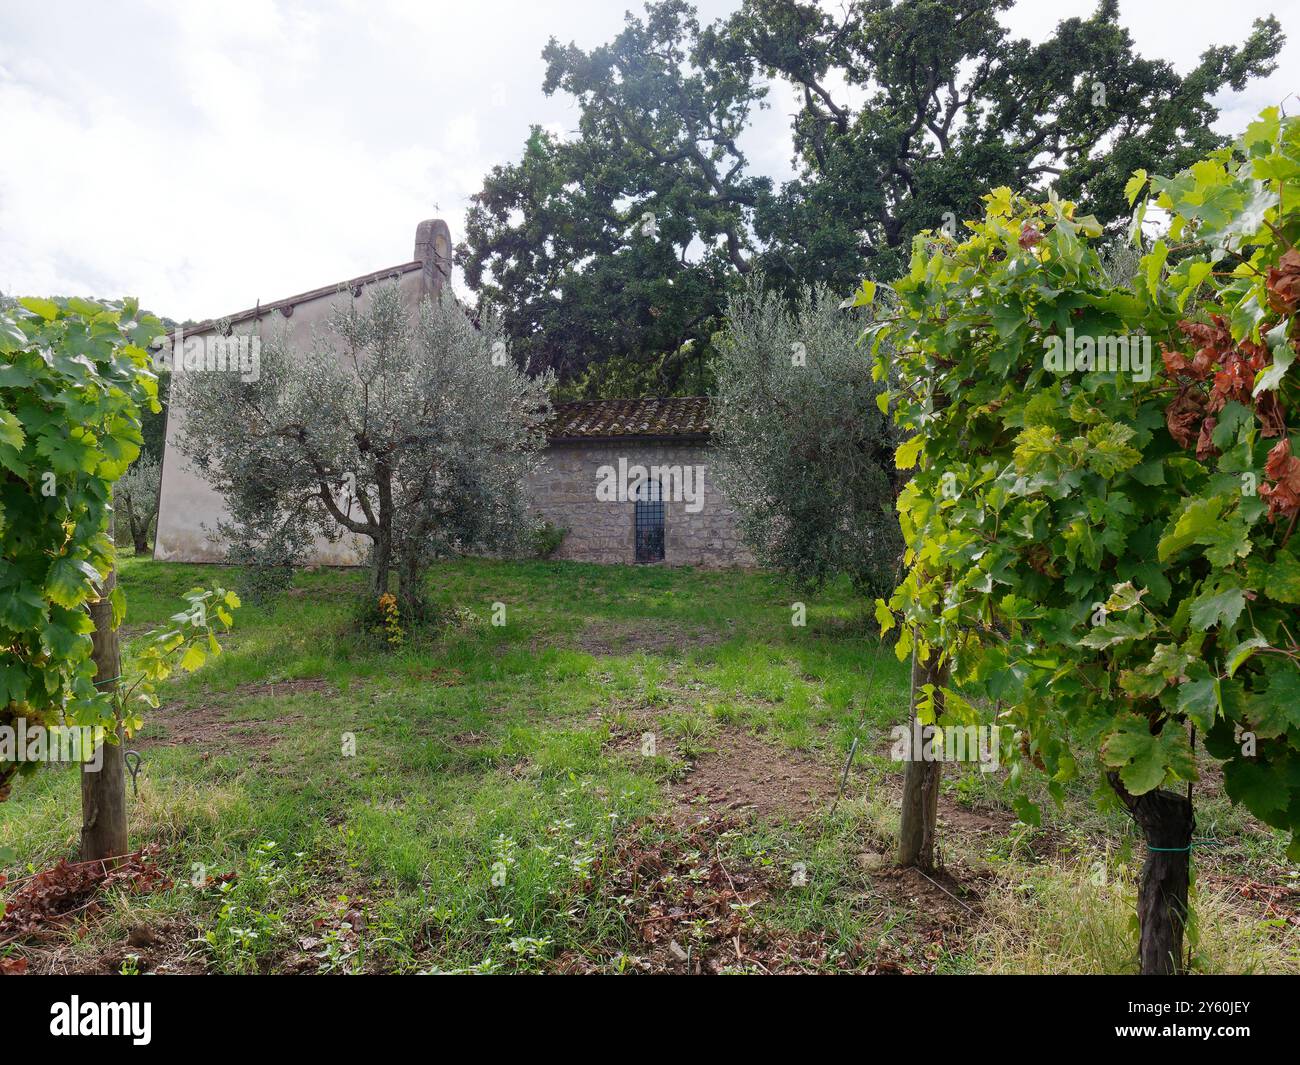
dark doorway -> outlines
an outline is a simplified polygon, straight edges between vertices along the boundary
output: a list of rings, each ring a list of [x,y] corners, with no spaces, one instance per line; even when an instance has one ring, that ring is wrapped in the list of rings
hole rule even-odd
[[[635,560],[639,563],[662,562],[665,557],[665,513],[660,483],[657,479],[644,481],[638,490],[635,505]]]

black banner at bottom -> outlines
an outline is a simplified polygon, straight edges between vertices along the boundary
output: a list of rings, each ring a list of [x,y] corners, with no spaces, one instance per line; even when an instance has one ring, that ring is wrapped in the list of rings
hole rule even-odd
[[[414,978],[370,977],[307,980],[284,977],[14,977],[0,982],[8,1048],[109,1043],[127,1055],[241,1049],[341,1052],[353,1047],[374,1049],[377,1030],[388,1041],[399,1018],[408,1038],[453,1024],[500,1049],[513,1035],[532,1046],[540,1038],[638,1034],[643,1038],[660,1025],[698,1031],[702,1022],[733,1048],[738,1043],[788,1037],[803,1044],[844,1040],[864,1020],[884,1038],[895,1027],[899,1037],[968,1044],[982,1033],[1000,1040],[1013,1028],[1018,1042],[1048,1036],[1055,1044],[1081,1048],[1150,1042],[1209,1043],[1229,1052],[1232,1044],[1281,1039],[1292,1027],[1297,985],[1286,978],[1198,977],[1175,979],[1044,977],[950,977],[853,981],[727,981],[685,996],[681,987],[663,980],[587,980],[579,993],[549,978],[470,984],[471,977],[452,978],[456,986]],[[464,1013],[457,1000],[463,994],[472,1013]]]

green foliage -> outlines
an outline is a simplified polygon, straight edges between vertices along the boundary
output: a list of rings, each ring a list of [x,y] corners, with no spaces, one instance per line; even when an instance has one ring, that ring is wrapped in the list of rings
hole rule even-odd
[[[483,303],[499,308],[520,364],[534,371],[552,368],[563,381],[581,375],[588,366],[615,356],[654,375],[640,394],[670,394],[699,385],[700,373],[729,288],[748,263],[752,206],[769,182],[745,173],[746,159],[737,144],[763,91],[748,77],[702,54],[698,47],[699,27],[692,7],[682,0],[650,4],[643,20],[628,15],[625,27],[612,41],[588,52],[552,39],[544,50],[546,94],[562,91],[576,100],[580,111],[576,137],[559,139],[534,125],[518,163],[494,167],[473,199],[459,256],[468,283]],[[611,394],[589,379],[583,395]]]
[[[567,380],[558,381],[550,393],[553,402],[625,398],[643,396],[695,396],[711,393],[715,387],[715,352],[712,345],[697,344],[694,340],[688,340],[677,351],[656,356],[649,354],[642,358],[616,354],[590,363],[581,371]]]
[[[425,300],[412,311],[395,284],[378,287],[366,305],[340,300],[329,325],[305,351],[294,347],[286,335],[271,338],[261,351],[260,375],[254,382],[219,373],[182,375],[185,416],[180,445],[224,498],[231,518],[217,527],[232,560],[253,565],[253,590],[261,594],[288,583],[293,568],[319,536],[336,541],[349,532],[370,541],[374,597],[385,593],[395,568],[403,614],[418,613],[420,579],[435,559],[477,549],[511,548],[532,529],[522,485],[542,450],[550,376],[528,377],[511,360],[496,317],[485,314],[474,324],[454,299]]]
[[[75,299],[24,299],[0,315],[0,545],[4,562],[0,583],[0,724],[11,725],[20,717],[41,725],[57,723],[61,714],[70,724],[95,725],[113,721],[112,700],[95,689],[90,635],[94,628],[85,606],[101,597],[101,583],[112,569],[114,553],[110,537],[111,487],[141,451],[140,409],[159,410],[147,349],[162,325],[132,300],[111,304]],[[0,797],[16,765],[0,766]],[[114,601],[114,618],[119,621],[125,605],[119,594]]]
[[[219,905],[212,925],[203,932],[202,941],[219,970],[227,973],[250,974],[259,972],[266,959],[283,946],[286,930],[283,909],[286,902],[295,896],[294,880],[302,880],[300,870],[285,867],[294,863],[296,856],[283,856],[273,840],[263,840],[250,849],[237,876],[202,888],[218,897]]]
[[[877,360],[877,373],[897,372],[901,384],[890,392],[897,420],[914,437],[898,451],[898,465],[919,467],[899,500],[909,572],[879,617],[903,616],[899,655],[910,652],[912,625],[922,661],[937,653],[951,660],[954,687],[1000,701],[1027,760],[1043,768],[1057,798],[1083,758],[1098,758],[1132,795],[1195,777],[1187,726],[1195,726],[1224,766],[1227,793],[1271,826],[1300,832],[1300,648],[1296,641],[1297,542],[1291,537],[1300,508],[1300,461],[1292,456],[1300,375],[1293,369],[1300,284],[1300,122],[1269,109],[1232,149],[1221,149],[1174,177],[1148,180],[1170,222],[1127,286],[1115,285],[1095,251],[1101,225],[1058,198],[1035,204],[1002,188],[986,196],[986,212],[963,243],[928,233],[916,238],[909,273],[895,286],[901,313],[869,330],[873,343],[892,342]],[[1161,349],[1164,365],[1055,371],[1062,348],[1115,352],[1116,339],[1140,356],[1143,335]],[[1138,173],[1126,193],[1137,202],[1149,177]],[[1135,211],[1134,232],[1139,232],[1146,204]]]
[[[537,558],[542,559],[548,558],[556,552],[569,532],[567,528],[557,526],[549,521],[544,521],[534,532],[531,539],[532,554]]]
[[[148,549],[149,539],[154,529],[160,500],[161,461],[148,452],[146,448],[114,487],[114,496],[126,521],[117,523],[115,531],[119,544],[125,534],[125,542],[131,544],[139,554]]]
[[[126,610],[125,596],[107,580],[115,565],[111,538],[112,486],[142,452],[141,410],[159,410],[156,382],[147,348],[161,330],[160,320],[141,312],[135,300],[104,304],[75,298],[66,300],[26,299],[0,313],[0,470],[0,536],[4,562],[0,583],[0,725],[70,725],[102,728],[112,743],[120,725],[128,735],[143,723],[127,702],[157,706],[155,685],[171,674],[176,659],[189,672],[220,651],[210,613],[227,629],[239,601],[232,591],[195,589],[186,595],[187,608],[151,634],[138,657],[139,675],[115,690],[96,690],[89,605],[110,599],[112,627],[120,625]],[[6,797],[14,773],[32,771],[37,763],[22,760],[0,763],[0,800]]]
[[[1240,44],[1211,47],[1187,74],[1138,53],[1113,0],[1103,0],[1088,18],[1065,18],[1038,44],[1011,36],[1000,17],[1013,0],[878,0],[845,8],[802,0],[746,0],[726,18],[702,27],[685,0],[651,2],[609,43],[587,51],[552,40],[545,49],[547,93],[564,92],[579,113],[576,134],[561,139],[534,126],[518,162],[492,169],[474,200],[458,256],[479,302],[499,308],[522,366],[553,368],[564,382],[611,358],[644,368],[644,375],[614,375],[629,391],[604,390],[600,373],[583,380],[584,396],[670,394],[699,385],[726,302],[745,273],[758,270],[790,293],[821,283],[842,294],[854,288],[865,258],[872,276],[891,277],[904,270],[912,236],[923,229],[956,228],[980,209],[980,196],[996,185],[1043,190],[1048,182],[1113,228],[1127,217],[1124,186],[1135,166],[1173,173],[1225,142],[1213,129],[1219,96],[1271,71],[1284,39],[1276,19],[1260,19]],[[780,187],[756,172],[742,149],[754,110],[766,107],[770,78],[778,78],[800,103],[791,123],[797,173]]]
[[[1206,51],[1195,68],[1182,76],[1168,62],[1141,56],[1123,25],[1117,0],[1103,0],[1089,17],[1062,19],[1038,44],[1011,36],[1000,16],[1014,0],[972,4],[959,0],[907,0],[851,5],[846,12],[787,0],[747,0],[722,28],[718,47],[786,80],[803,99],[793,127],[800,174],[757,212],[756,230],[770,241],[766,267],[775,275],[784,267],[793,281],[820,280],[840,290],[852,285],[866,257],[872,277],[891,277],[904,269],[912,235],[948,224],[951,236],[962,220],[979,212],[979,197],[994,186],[1042,190],[1047,182],[1107,225],[1128,216],[1121,190],[1136,165],[1176,171],[1224,142],[1211,128],[1217,112],[1212,100],[1227,87],[1240,91],[1249,77],[1271,72],[1284,39],[1276,19],[1260,19],[1241,46],[1223,45]]]
[[[894,586],[902,544],[894,509],[896,490],[892,456],[896,433],[876,404],[883,387],[874,382],[858,342],[862,317],[846,311],[826,288],[809,289],[793,302],[763,288],[762,279],[752,278],[729,305],[725,328],[719,337],[719,393],[713,420],[720,452],[716,475],[737,512],[742,536],[764,566],[777,569],[805,588],[815,588],[836,575],[847,574],[859,591],[880,595]]]
[[[168,624],[145,633],[143,647],[137,652],[136,663],[139,672],[130,683],[119,688],[119,716],[128,734],[143,723],[138,716],[127,712],[126,702],[134,698],[152,708],[159,706],[156,685],[172,675],[177,661],[184,672],[193,672],[223,652],[217,638],[217,623],[222,631],[229,631],[233,625],[233,613],[242,604],[237,594],[218,585],[211,588],[195,587],[184,594],[185,608],[171,616]]]

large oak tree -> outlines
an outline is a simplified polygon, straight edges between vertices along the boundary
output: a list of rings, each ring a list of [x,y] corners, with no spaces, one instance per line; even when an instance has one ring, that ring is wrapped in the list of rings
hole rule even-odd
[[[520,360],[571,379],[606,361],[645,369],[598,378],[657,392],[698,390],[706,381],[711,340],[738,279],[755,268],[792,293],[817,282],[847,293],[863,275],[895,275],[914,233],[977,216],[980,195],[1000,184],[1038,194],[1051,184],[1109,225],[1124,217],[1123,183],[1135,168],[1174,172],[1225,141],[1213,131],[1216,94],[1271,71],[1283,39],[1276,19],[1258,20],[1241,44],[1215,46],[1186,74],[1137,52],[1113,0],[1102,0],[1091,17],[1064,20],[1039,44],[1012,36],[999,19],[1013,0],[857,0],[835,14],[810,1],[746,0],[734,15],[702,28],[686,0],[656,0],[609,43],[588,51],[553,40],[545,48],[547,93],[563,92],[577,101],[579,127],[563,139],[534,128],[519,162],[493,168],[471,207],[459,256],[471,289],[500,309]],[[793,85],[801,105],[791,119],[797,175],[780,186],[754,172],[740,144],[771,77]]]

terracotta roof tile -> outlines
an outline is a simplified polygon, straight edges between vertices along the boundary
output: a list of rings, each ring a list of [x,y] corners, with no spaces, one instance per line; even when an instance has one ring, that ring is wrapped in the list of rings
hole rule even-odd
[[[711,431],[709,420],[710,400],[706,397],[672,397],[617,400],[578,401],[554,404],[547,434],[552,442],[560,442],[623,437],[676,437],[700,439],[707,438]]]

